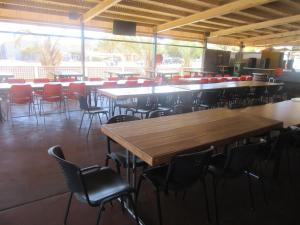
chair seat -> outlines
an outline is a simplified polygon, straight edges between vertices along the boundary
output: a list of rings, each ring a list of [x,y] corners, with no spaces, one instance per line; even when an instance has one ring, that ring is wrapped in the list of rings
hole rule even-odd
[[[94,113],[108,113],[108,110],[104,109],[100,107],[89,107],[87,111],[88,111],[88,112],[93,114]]]
[[[165,187],[166,183],[166,179],[168,171],[169,165],[162,165],[164,166],[160,166],[148,169],[143,172],[143,176],[150,180],[153,184],[161,190],[163,190]],[[178,191],[183,190],[187,187],[185,186],[187,185],[181,184],[172,180],[168,182],[168,188],[166,188],[170,191]]]
[[[129,185],[129,184],[122,179],[120,175],[119,175],[111,169],[107,167],[103,167],[103,168],[95,170],[90,171],[83,173],[83,178],[87,188],[87,192],[89,197],[89,199],[92,204],[99,205],[103,200],[107,200],[118,197],[122,194],[131,192],[135,191]],[[76,196],[80,201],[87,202],[86,196],[82,193],[75,193]]]
[[[127,167],[127,159],[126,152],[124,151],[120,152],[113,152],[107,155],[109,156],[109,157],[115,161],[116,161],[125,167]],[[136,158],[136,162],[135,162],[137,167],[143,166],[147,164],[146,163],[137,157]],[[132,167],[132,162],[133,164],[132,157],[130,157],[129,162],[130,167]]]

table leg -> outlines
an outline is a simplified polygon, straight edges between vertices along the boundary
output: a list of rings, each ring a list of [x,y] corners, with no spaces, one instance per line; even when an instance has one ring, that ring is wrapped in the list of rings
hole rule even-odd
[[[0,99],[0,122],[3,122],[4,120],[4,118],[2,112],[2,106],[1,105],[2,99]]]
[[[130,175],[131,177],[130,170],[130,163],[129,165],[131,155],[129,151],[127,149],[126,151],[126,161],[127,165],[126,172],[126,177],[128,181],[129,184],[135,188],[136,172],[135,156],[132,153],[132,161],[133,159],[132,165],[132,170],[133,174],[132,184],[131,182]],[[127,200],[125,203],[125,208],[131,217],[135,218],[134,214]],[[139,218],[138,217],[139,223],[141,225],[145,225],[145,223]],[[133,196],[133,199],[135,199],[135,196]]]

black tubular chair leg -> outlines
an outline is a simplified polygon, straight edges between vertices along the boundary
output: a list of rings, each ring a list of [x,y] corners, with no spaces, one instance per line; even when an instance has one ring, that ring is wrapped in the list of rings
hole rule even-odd
[[[64,223],[64,225],[68,224],[67,223],[68,216],[71,203],[73,195],[72,191],[69,196],[68,202],[65,214]]]
[[[101,216],[103,209],[103,203],[101,203],[99,207],[99,209],[97,219],[96,225],[99,225],[101,217]]]
[[[122,196],[120,197],[121,201],[120,203],[121,205],[122,212],[124,215],[125,211],[124,200],[124,197]]]
[[[91,128],[94,116],[94,114],[92,114],[90,120],[89,128],[88,129],[87,136],[88,136]]]
[[[110,158],[107,154],[105,161],[105,166],[108,167]]]
[[[246,171],[246,172],[248,183],[249,194],[251,203],[251,208],[254,212],[255,211],[254,200],[252,186],[251,177],[248,171]]]
[[[157,205],[157,209],[159,221],[159,225],[162,225],[162,216],[161,209],[160,194],[159,189],[160,188],[156,187],[156,193]]]
[[[80,123],[79,130],[81,129],[83,120],[85,113],[83,113],[81,119]]]
[[[209,209],[209,206],[207,193],[207,189],[205,180],[203,178],[202,182],[204,191],[205,200],[206,204],[207,217],[209,222],[211,221]]]
[[[263,195],[264,200],[266,205],[268,205],[268,201],[266,195],[265,187],[263,178],[261,177],[259,177],[260,184]]]
[[[137,224],[138,225],[139,225],[139,219],[136,207],[136,205],[133,200],[131,195],[129,193],[127,196],[132,209],[134,214],[135,220]]]
[[[214,196],[215,210],[216,224],[218,225],[220,224],[219,219],[218,207],[217,192],[217,182],[215,177],[213,175],[213,182]]]
[[[102,124],[102,122],[100,114],[98,112],[97,116],[98,114],[98,118],[99,120],[101,126]]]

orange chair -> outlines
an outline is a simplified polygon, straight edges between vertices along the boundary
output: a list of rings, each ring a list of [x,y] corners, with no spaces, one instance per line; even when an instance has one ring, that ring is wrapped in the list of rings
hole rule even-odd
[[[70,77],[62,77],[64,78],[59,78],[58,81],[61,82],[72,82],[76,81],[74,78]]]
[[[25,79],[18,79],[12,78],[8,78],[7,81],[7,83],[13,84],[18,83],[25,83],[26,82]]]
[[[11,119],[16,118],[12,116],[12,106],[15,105],[24,105],[28,104],[29,108],[29,116],[31,116],[31,112],[32,110],[34,114],[38,124],[38,120],[34,102],[33,99],[33,90],[31,86],[29,85],[12,85],[9,91],[9,105],[8,109],[7,116],[10,114]]]
[[[149,87],[154,86],[157,84],[152,80],[144,80],[144,82],[142,84],[143,87]]]
[[[63,110],[63,111],[66,115],[66,119],[67,117],[66,110],[67,110],[66,106],[66,102],[62,91],[63,91],[62,86],[61,84],[45,84],[44,86],[43,93],[40,100],[39,105],[39,111],[40,115],[43,114],[44,118],[44,124],[45,122],[45,115],[44,104],[46,103],[50,104],[55,103],[59,104],[58,105],[61,113],[62,107],[62,102],[64,107]]]
[[[172,80],[176,80],[177,78],[177,80],[181,78],[181,76],[179,75],[173,75],[172,78]]]
[[[37,78],[32,81],[35,83],[48,83],[51,81],[47,78]]]
[[[245,75],[241,75],[239,79],[241,80],[239,81],[246,81],[246,77],[247,78]]]

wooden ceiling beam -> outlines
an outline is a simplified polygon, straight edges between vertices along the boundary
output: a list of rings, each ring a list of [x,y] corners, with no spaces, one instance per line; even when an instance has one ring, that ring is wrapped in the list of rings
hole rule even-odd
[[[300,14],[298,15],[297,15],[281,18],[267,21],[263,22],[246,25],[238,27],[231,28],[214,32],[213,31],[210,35],[211,37],[222,36],[231,34],[235,33],[239,33],[245,31],[259,29],[270,27],[282,24],[285,24],[293,22],[300,21]]]
[[[189,24],[205,20],[210,19],[214,17],[220,16],[238,11],[249,8],[259,5],[265,4],[274,1],[272,0],[250,0],[252,1],[244,0],[238,0],[233,2],[216,7],[207,10],[182,18],[162,24],[158,26],[157,27],[157,32],[159,33],[168,30],[176,28]]]
[[[122,0],[104,0],[99,3],[94,7],[92,8],[84,14],[82,16],[82,21],[85,23],[102,13],[106,10],[115,5],[119,3]]]
[[[285,37],[292,36],[300,35],[300,30],[296,30],[298,31],[293,31],[280,33],[272,34],[268,35],[260,36],[244,39],[242,41],[247,45],[251,45],[255,43],[256,41],[263,40],[267,40],[275,38],[281,38]]]
[[[275,45],[282,44],[290,43],[300,41],[300,36],[298,35],[294,36],[290,36],[281,38],[276,38],[264,40],[255,41],[251,46],[271,46]]]

